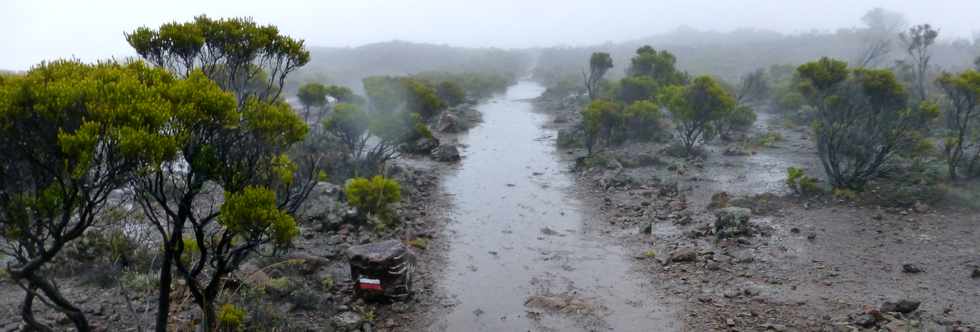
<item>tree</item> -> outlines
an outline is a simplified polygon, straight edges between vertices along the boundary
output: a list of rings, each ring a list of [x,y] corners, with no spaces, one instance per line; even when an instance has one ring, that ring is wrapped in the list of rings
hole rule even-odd
[[[406,109],[408,113],[417,113],[424,119],[429,119],[437,115],[447,107],[446,103],[439,97],[436,90],[432,87],[419,80],[408,78],[401,78],[401,86],[404,91],[404,97],[406,104]]]
[[[176,113],[194,111],[202,105],[234,105],[233,97],[223,95],[215,84],[205,80],[177,80],[164,70],[152,68],[139,61],[125,64],[108,62],[90,65],[72,61],[57,61],[36,66],[25,75],[0,82],[0,148],[4,156],[0,162],[0,229],[4,238],[1,251],[13,260],[5,267],[11,278],[26,291],[20,314],[30,330],[52,331],[33,317],[35,299],[66,315],[78,331],[89,331],[90,327],[84,313],[60,292],[58,285],[50,277],[49,264],[66,244],[77,239],[99,220],[98,216],[114,203],[109,196],[112,191],[124,187],[133,174],[154,170],[163,161],[176,155],[176,139],[169,135],[168,119]]]
[[[309,123],[309,115],[312,108],[320,109],[326,105],[328,92],[327,87],[319,83],[307,83],[300,87],[297,97],[304,108],[303,118],[305,122]]]
[[[425,134],[422,128],[426,128],[417,114],[411,113],[380,113],[370,114],[353,104],[338,104],[333,112],[325,121],[323,125],[327,133],[336,138],[343,146],[346,158],[351,167],[355,176],[379,173],[387,161],[394,159],[398,156],[398,147],[405,142],[414,140]]]
[[[609,144],[616,133],[622,126],[622,105],[614,101],[601,99],[591,102],[582,112],[583,122],[583,126],[585,134],[585,145],[590,156],[592,154],[596,146],[601,145],[598,143]]]
[[[974,60],[974,64],[975,70],[980,71],[980,56],[979,56]]]
[[[938,31],[933,29],[929,24],[922,24],[911,27],[907,32],[902,32],[899,36],[906,47],[906,51],[912,61],[914,67],[915,81],[915,89],[917,100],[925,100],[927,95],[926,86],[927,76],[931,58],[929,47],[933,45],[938,35]]]
[[[879,8],[870,9],[861,19],[867,27],[861,33],[861,37],[865,45],[857,62],[859,68],[872,68],[877,67],[886,56],[891,52],[894,38],[907,24],[906,20],[902,14]]]
[[[768,98],[770,91],[768,80],[767,81],[765,70],[760,68],[742,77],[735,92],[735,101],[737,105],[742,105],[746,103],[753,103],[765,100]]]
[[[701,76],[694,79],[688,86],[671,86],[664,91],[665,104],[671,114],[683,144],[688,154],[692,154],[699,143],[711,137],[716,131],[716,122],[725,117],[735,105],[735,100],[725,89],[712,78],[708,76]]]
[[[740,105],[736,105],[731,111],[726,113],[717,123],[717,130],[723,140],[730,140],[740,133],[744,133],[751,129],[757,119],[757,115],[751,107]]]
[[[156,328],[159,332],[167,329],[171,287],[174,270],[185,282],[194,302],[202,310],[204,328],[211,331],[216,325],[215,301],[226,276],[235,270],[251,253],[261,250],[268,244],[282,245],[276,233],[283,224],[278,216],[277,227],[239,228],[234,226],[234,216],[222,216],[233,207],[225,208],[219,199],[222,192],[227,200],[237,199],[256,202],[263,215],[277,215],[266,203],[269,197],[265,191],[274,192],[275,208],[291,214],[308,195],[319,173],[315,168],[296,166],[285,154],[294,144],[303,140],[308,128],[289,106],[279,98],[286,76],[310,60],[302,41],[280,34],[275,25],[258,26],[253,20],[238,18],[214,20],[200,15],[193,22],[165,24],[156,30],[144,27],[126,35],[127,41],[146,60],[177,75],[199,83],[209,81],[214,82],[233,97],[232,103],[203,103],[181,110],[168,119],[168,130],[173,136],[179,153],[153,172],[148,172],[133,180],[137,201],[163,240]],[[207,92],[214,100],[223,93],[184,89],[173,93],[191,96]],[[237,220],[258,225],[271,220]],[[304,174],[297,174],[298,169],[309,170]]]
[[[938,114],[938,109],[933,105],[925,103],[909,107],[907,93],[891,71],[885,70],[859,69],[851,71],[844,62],[827,58],[801,65],[797,70],[802,80],[801,91],[816,109],[814,128],[819,157],[828,177],[835,188],[861,189],[868,180],[877,176],[886,164],[900,148],[913,145],[926,123]]]
[[[618,97],[621,102],[629,104],[643,100],[654,100],[657,92],[660,86],[658,84],[653,78],[646,76],[630,76],[620,80]]]
[[[589,71],[587,74],[583,72],[583,77],[585,81],[585,85],[590,99],[595,100],[597,97],[599,84],[609,69],[613,68],[613,62],[609,53],[600,52],[596,52],[591,55],[589,65],[590,63]]]
[[[225,90],[235,93],[240,105],[253,96],[261,100],[274,100],[278,99],[287,76],[295,70],[309,62],[310,56],[302,41],[280,34],[277,27],[270,25],[260,26],[250,19],[238,18],[213,20],[203,15],[195,18],[193,22],[163,24],[156,30],[143,26],[125,36],[127,41],[142,58],[175,74],[183,77],[189,75],[195,70],[200,70]],[[259,77],[265,78],[261,89],[249,89],[249,84]]]
[[[676,59],[674,55],[664,50],[658,51],[649,46],[644,46],[636,50],[636,54],[631,60],[631,64],[626,72],[630,76],[646,76],[654,79],[660,87],[679,84],[686,84],[688,79],[687,74],[676,69]]]
[[[950,178],[955,180],[958,176],[958,169],[964,161],[965,153],[970,146],[970,142],[980,124],[978,118],[980,114],[980,73],[973,70],[968,70],[956,75],[945,73],[937,79],[937,83],[945,93],[946,99],[945,123],[948,134],[944,142],[944,152],[946,159]],[[967,166],[967,170],[974,170],[980,157],[979,152]]]

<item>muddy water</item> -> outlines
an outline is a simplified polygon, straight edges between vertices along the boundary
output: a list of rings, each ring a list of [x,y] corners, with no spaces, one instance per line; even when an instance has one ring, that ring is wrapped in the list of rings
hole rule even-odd
[[[658,301],[650,281],[631,273],[631,256],[621,247],[590,235],[585,229],[585,217],[591,215],[571,193],[573,182],[567,162],[561,161],[554,150],[553,139],[555,132],[544,128],[545,115],[534,113],[527,99],[538,96],[544,90],[539,84],[521,81],[505,93],[479,106],[485,121],[460,140],[466,147],[460,168],[443,181],[444,189],[453,196],[452,221],[447,230],[450,243],[447,266],[440,287],[451,298],[450,311],[429,329],[436,331],[525,331],[529,330],[560,331],[578,330],[661,331],[678,329]],[[562,313],[525,303],[532,296],[574,299],[576,304]]]

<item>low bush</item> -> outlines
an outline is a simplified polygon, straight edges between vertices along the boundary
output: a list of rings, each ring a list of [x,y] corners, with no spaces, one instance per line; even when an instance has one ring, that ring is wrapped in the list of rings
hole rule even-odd
[[[226,303],[219,308],[218,313],[218,325],[220,330],[225,331],[241,331],[245,320],[246,316],[245,310],[230,303]]]
[[[390,214],[389,205],[397,202],[401,200],[401,187],[397,181],[380,176],[376,176],[370,179],[364,178],[356,178],[349,180],[345,188],[345,193],[348,204],[358,209],[358,212],[365,216],[370,215],[374,215],[386,219],[391,217]]]
[[[821,188],[817,184],[817,179],[807,176],[804,170],[796,167],[789,167],[787,170],[787,176],[786,183],[796,194],[805,196],[815,194],[822,192]]]

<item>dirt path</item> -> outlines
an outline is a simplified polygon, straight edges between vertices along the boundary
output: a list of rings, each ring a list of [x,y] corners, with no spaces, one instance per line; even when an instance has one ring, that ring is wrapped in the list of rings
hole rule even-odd
[[[672,315],[658,299],[651,284],[631,271],[633,265],[624,248],[599,237],[587,229],[587,218],[593,215],[572,193],[574,182],[567,163],[554,152],[553,130],[542,128],[547,116],[532,112],[532,104],[526,100],[537,96],[544,90],[539,84],[523,81],[509,89],[506,95],[495,98],[479,106],[485,121],[460,140],[466,148],[462,164],[443,181],[443,190],[450,194],[453,206],[445,238],[449,239],[445,276],[438,282],[437,291],[447,294],[446,306],[437,310],[431,331],[524,331],[615,330],[619,331],[650,330],[666,331],[680,329]]]

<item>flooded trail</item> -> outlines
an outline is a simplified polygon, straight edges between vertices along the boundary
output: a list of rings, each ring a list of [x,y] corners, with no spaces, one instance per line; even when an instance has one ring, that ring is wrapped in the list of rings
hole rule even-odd
[[[444,190],[452,196],[453,209],[449,214],[452,221],[447,227],[449,246],[444,277],[440,278],[438,288],[450,298],[449,312],[428,329],[436,331],[572,331],[576,330],[655,331],[678,330],[679,326],[655,295],[653,281],[632,272],[632,262],[624,248],[589,233],[585,224],[591,213],[573,194],[574,182],[567,162],[560,159],[553,145],[554,130],[543,128],[547,115],[532,112],[532,104],[527,100],[541,94],[545,88],[533,82],[521,82],[509,88],[506,93],[477,106],[485,121],[460,140],[466,148],[460,167],[443,181]]]

